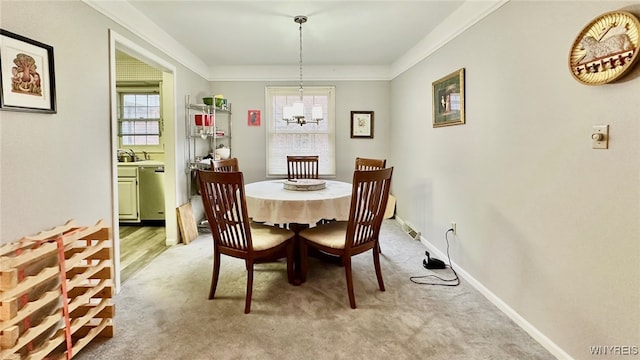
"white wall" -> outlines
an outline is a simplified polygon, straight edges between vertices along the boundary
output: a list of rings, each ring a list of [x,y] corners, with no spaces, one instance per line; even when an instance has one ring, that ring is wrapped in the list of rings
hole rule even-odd
[[[640,14],[638,2],[545,2],[511,1],[392,82],[392,127],[390,163],[397,165],[392,188],[397,198],[397,214],[422,232],[424,238],[443,252],[446,247],[444,233],[455,220],[458,234],[450,240],[452,261],[542,333],[545,345],[557,346],[575,359],[590,358],[589,345],[640,345],[640,66],[625,80],[604,86],[584,86],[573,79],[567,65],[569,50],[581,29],[600,14],[634,4],[635,14]],[[460,68],[466,68],[466,124],[442,128],[431,127],[431,82]],[[609,123],[611,138],[608,150],[591,150],[591,126]]]
[[[113,177],[111,166],[112,162],[110,124],[109,43],[108,32],[110,28],[159,57],[176,66],[177,110],[177,137],[180,141],[177,150],[177,179],[179,190],[186,186],[184,151],[182,146],[184,137],[184,97],[187,92],[193,95],[205,94],[209,84],[206,80],[187,69],[80,1],[31,1],[27,2],[1,1],[0,24],[3,29],[54,46],[57,105],[58,114],[41,114],[2,111],[0,125],[0,243],[5,243],[62,224],[73,217],[79,225],[91,225],[103,218],[111,227],[112,201],[111,182]],[[177,204],[186,200],[186,190],[178,194]]]
[[[336,85],[336,179],[351,182],[356,157],[386,158],[389,153],[388,135],[391,127],[390,94],[390,83],[386,81],[343,81],[316,83],[310,81],[305,83],[306,86],[319,85]],[[245,174],[245,182],[252,182],[266,179],[266,140],[265,87],[273,85],[297,85],[293,83],[261,82],[213,82],[211,90],[212,94],[223,94],[232,104],[233,113],[232,146],[232,156],[237,157],[241,168]],[[374,111],[374,139],[350,139],[350,114],[352,110]],[[261,109],[261,127],[247,126],[247,110]]]

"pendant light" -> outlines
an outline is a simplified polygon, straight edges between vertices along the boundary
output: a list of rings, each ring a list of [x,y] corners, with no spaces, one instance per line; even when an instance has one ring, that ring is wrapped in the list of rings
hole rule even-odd
[[[300,43],[299,52],[299,72],[300,76],[299,91],[300,99],[291,106],[287,106],[283,107],[283,120],[287,122],[287,124],[294,123],[298,124],[301,126],[308,123],[313,123],[318,124],[323,118],[323,111],[321,106],[312,106],[311,118],[307,119],[304,114],[303,88],[302,53],[303,46],[302,39],[302,24],[307,22],[307,16],[302,15],[294,16],[294,22],[299,24],[299,45]]]

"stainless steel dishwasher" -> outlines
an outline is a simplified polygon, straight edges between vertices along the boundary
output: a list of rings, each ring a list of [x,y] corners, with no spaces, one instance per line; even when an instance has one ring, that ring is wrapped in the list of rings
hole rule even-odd
[[[140,220],[165,220],[164,182],[164,166],[139,166],[139,184]]]

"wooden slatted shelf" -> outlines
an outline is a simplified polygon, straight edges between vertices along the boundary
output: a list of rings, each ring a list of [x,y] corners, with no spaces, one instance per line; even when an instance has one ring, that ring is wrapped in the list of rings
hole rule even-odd
[[[115,310],[111,299],[114,293],[113,282],[111,230],[100,221],[93,226],[79,227],[72,219],[65,224],[9,244],[0,245],[0,360],[19,360],[66,359],[73,356],[96,337],[113,337],[113,318]],[[69,314],[67,320],[63,310],[66,305]],[[66,288],[66,297],[62,290],[63,280]],[[67,350],[67,335],[71,340]],[[64,259],[62,265],[59,259]],[[61,274],[61,268],[66,272]]]

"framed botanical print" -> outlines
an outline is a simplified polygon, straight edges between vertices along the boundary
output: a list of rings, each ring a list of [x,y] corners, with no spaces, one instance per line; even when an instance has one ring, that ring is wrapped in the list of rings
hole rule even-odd
[[[465,77],[464,67],[432,83],[432,98],[433,114],[432,118],[433,128],[438,127],[463,124],[465,123],[465,114],[464,75]]]
[[[1,65],[0,78],[0,110],[22,111],[48,113],[56,113],[55,81],[54,70],[53,47],[8,31],[0,29],[0,61]]]
[[[351,138],[373,138],[374,124],[374,111],[351,111]]]

